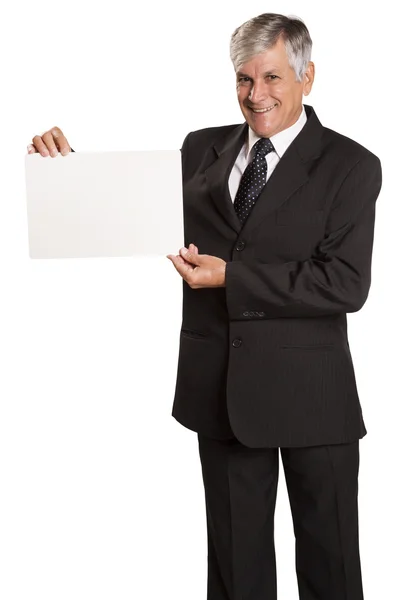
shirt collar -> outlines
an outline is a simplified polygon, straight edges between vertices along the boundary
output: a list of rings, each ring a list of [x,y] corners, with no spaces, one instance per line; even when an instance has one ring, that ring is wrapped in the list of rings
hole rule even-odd
[[[298,119],[294,124],[272,136],[270,139],[279,158],[281,158],[284,153],[297,135],[307,122],[307,117],[304,106],[302,106],[302,111]],[[250,151],[251,151],[254,145],[260,138],[249,126],[248,131],[248,138],[245,150],[245,155],[247,160]]]

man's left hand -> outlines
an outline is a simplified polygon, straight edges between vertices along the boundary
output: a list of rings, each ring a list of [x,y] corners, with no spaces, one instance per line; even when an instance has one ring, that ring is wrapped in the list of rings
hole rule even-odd
[[[190,244],[188,249],[181,248],[178,255],[167,255],[167,258],[171,260],[178,272],[192,289],[221,287],[225,287],[225,274],[226,262],[218,257],[207,255],[202,255],[198,253],[198,249],[194,244]]]

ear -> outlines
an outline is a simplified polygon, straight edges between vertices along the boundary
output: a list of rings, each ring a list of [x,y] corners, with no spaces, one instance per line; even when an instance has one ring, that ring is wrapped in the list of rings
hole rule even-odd
[[[307,69],[304,75],[303,82],[303,94],[307,96],[311,91],[315,76],[315,66],[313,62],[309,61]]]

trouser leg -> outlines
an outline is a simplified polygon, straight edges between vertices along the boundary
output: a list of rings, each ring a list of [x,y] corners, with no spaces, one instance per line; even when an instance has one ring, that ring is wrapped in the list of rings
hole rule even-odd
[[[277,600],[276,566],[274,540],[274,516],[277,490],[279,463],[278,448],[254,449],[243,446],[236,439],[223,441],[215,440],[199,435],[199,448],[205,492],[208,542],[208,600]]]
[[[304,448],[281,448],[281,454],[292,513],[296,542],[296,568],[300,600],[363,600],[363,595],[359,549],[358,524],[358,493],[359,441],[348,444],[310,447]]]

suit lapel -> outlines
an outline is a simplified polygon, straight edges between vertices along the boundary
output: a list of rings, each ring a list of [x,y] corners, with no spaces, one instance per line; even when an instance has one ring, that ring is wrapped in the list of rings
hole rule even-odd
[[[231,226],[238,234],[242,227],[240,221],[233,206],[233,202],[230,195],[228,185],[230,172],[241,149],[246,140],[248,128],[247,123],[236,126],[228,137],[214,145],[214,149],[217,155],[217,159],[205,172],[206,179],[209,191],[218,209],[223,217],[228,221]]]
[[[290,145],[278,163],[258,199],[243,227],[240,222],[233,207],[233,201],[230,196],[228,184],[230,174],[236,159],[247,137],[248,128],[247,123],[235,127],[228,137],[214,146],[218,158],[205,172],[208,187],[213,200],[221,214],[229,223],[236,232],[247,233],[259,225],[262,220],[281,205],[297,190],[308,181],[311,164],[320,154],[323,128],[312,107],[305,104],[307,122],[303,128]]]
[[[300,158],[296,146],[292,143],[279,161],[257,200],[249,216],[243,225],[242,234],[247,233],[254,228],[259,226],[260,222],[272,212],[277,209],[302,186],[308,181],[308,170]]]

